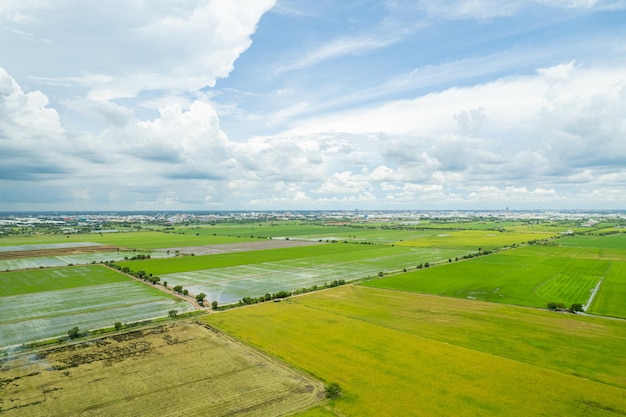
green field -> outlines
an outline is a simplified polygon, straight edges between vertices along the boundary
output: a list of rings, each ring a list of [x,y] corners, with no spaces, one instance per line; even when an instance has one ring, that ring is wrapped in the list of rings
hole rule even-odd
[[[44,267],[58,267],[72,265],[79,265],[115,261],[121,261],[126,257],[130,258],[139,254],[149,255],[153,258],[163,258],[175,255],[163,252],[155,251],[148,252],[126,251],[117,251],[115,252],[100,252],[80,254],[70,254],[54,256],[40,256],[24,258],[6,259],[0,259],[0,271],[11,271]]]
[[[334,415],[341,416],[429,416],[433,415],[477,416],[524,416],[535,415],[616,416],[626,414],[626,352],[623,348],[626,337],[626,322],[590,317],[560,314],[526,308],[355,286],[347,286],[295,298],[279,303],[268,303],[206,316],[201,319],[326,381],[340,383],[345,395],[326,406],[307,412],[306,416]]]
[[[427,247],[450,248],[462,248],[470,250],[487,249],[493,249],[507,246],[518,245],[530,241],[548,239],[555,236],[555,233],[541,232],[506,232],[475,230],[464,230],[460,231],[443,231],[431,232],[427,235],[414,239],[396,243],[403,246]]]
[[[158,276],[169,285],[180,285],[189,290],[192,294],[205,293],[208,300],[216,301],[220,304],[235,302],[247,296],[257,297],[284,290],[291,291],[316,285],[320,286],[338,279],[353,280],[376,276],[379,272],[383,273],[416,267],[419,263],[440,261],[460,255],[465,252],[456,249],[418,248],[390,246],[350,244],[338,243],[309,246],[214,255],[175,257],[175,258],[120,262],[118,264],[136,271],[140,269]]]
[[[96,233],[84,234],[54,235],[39,235],[12,237],[5,237],[0,239],[0,246],[6,246],[25,245],[49,243],[91,242],[101,244],[111,245],[140,250],[144,250],[201,245],[232,243],[245,241],[258,240],[244,237],[214,236],[211,234],[197,235],[194,233],[186,234],[182,234],[147,231],[133,232],[110,233],[100,234]]]
[[[115,271],[100,265],[81,266],[0,273],[0,345],[4,347],[65,335],[70,328],[77,326],[82,330],[88,330],[111,326],[116,322],[128,323],[168,315],[168,311],[174,309],[180,312],[192,310],[192,306],[156,289],[131,279]]]
[[[626,234],[621,233],[607,236],[578,236],[562,239],[558,241],[558,245],[569,247],[589,248],[600,249],[622,249],[625,256],[626,254]]]
[[[609,270],[611,263],[607,261],[548,256],[543,253],[543,247],[530,247],[517,250],[511,250],[462,262],[457,262],[444,266],[431,268],[370,282],[363,284],[369,286],[480,300],[538,307],[544,307],[550,301],[560,301],[567,304],[576,303],[585,303],[598,282]]]
[[[595,314],[626,318],[626,262],[614,262],[611,268],[602,283],[588,311]]]

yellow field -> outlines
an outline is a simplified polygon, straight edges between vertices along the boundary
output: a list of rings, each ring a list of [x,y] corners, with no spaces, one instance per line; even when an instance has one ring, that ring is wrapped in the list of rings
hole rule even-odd
[[[348,286],[295,298],[279,303],[269,303],[207,316],[203,320],[286,361],[326,381],[340,383],[344,392],[344,397],[302,414],[308,416],[531,416],[546,415],[599,416],[624,415],[626,411],[626,355],[621,348],[626,337],[626,323],[546,312],[538,310],[353,286]]]
[[[16,416],[226,416],[274,416],[287,415],[311,407],[323,398],[324,388],[320,383],[302,375],[228,338],[196,324],[180,322],[111,336],[105,338],[42,351],[3,361],[0,366],[0,415],[9,417]]]

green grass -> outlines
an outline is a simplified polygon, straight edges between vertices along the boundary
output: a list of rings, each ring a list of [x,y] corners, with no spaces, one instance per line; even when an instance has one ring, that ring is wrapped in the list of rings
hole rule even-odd
[[[158,275],[173,273],[237,266],[297,259],[308,259],[308,263],[317,262],[321,264],[341,262],[359,262],[365,260],[392,258],[400,254],[410,255],[414,253],[414,260],[396,263],[392,262],[381,262],[380,268],[395,269],[400,269],[408,264],[413,266],[423,262],[431,262],[461,255],[464,251],[447,249],[441,250],[434,248],[419,249],[389,246],[335,243],[318,245],[222,254],[195,256],[188,256],[169,258],[118,262],[119,265],[128,267],[135,271],[142,270]]]
[[[101,235],[97,233],[62,235],[47,235],[8,237],[0,239],[0,246],[7,246],[31,244],[54,243],[83,242],[92,242],[102,244],[111,245],[142,250],[215,244],[232,243],[255,240],[257,239],[231,237],[227,236],[214,236],[211,234],[207,234],[196,236],[196,233],[188,234],[180,234],[148,231],[150,232],[139,231],[139,232],[107,233]]]
[[[568,247],[590,248],[599,249],[622,249],[625,257],[626,255],[626,233],[620,233],[620,234],[601,236],[578,236],[562,239],[557,242],[561,245]]]
[[[475,230],[464,230],[460,231],[442,231],[432,232],[428,235],[411,240],[396,243],[399,245],[405,246],[428,247],[451,248],[462,248],[470,250],[487,249],[491,249],[520,244],[533,240],[539,240],[551,238],[555,234],[544,232],[506,232]]]
[[[426,269],[369,282],[364,284],[368,286],[495,302],[538,307],[545,307],[548,301],[564,302],[567,306],[573,303],[585,303],[598,282],[606,275],[612,263],[608,261],[558,256],[559,248],[547,248],[540,245],[516,250],[511,250],[477,258],[467,261]]]
[[[600,288],[588,310],[589,313],[618,317],[626,318],[626,262],[614,262],[608,273],[605,277]]]
[[[80,266],[61,268],[41,269],[0,273],[0,297],[59,290],[128,281],[128,278],[117,272],[99,265],[90,265],[88,266]]]
[[[626,411],[626,356],[623,345],[626,340],[626,322],[562,314],[526,308],[377,289],[358,286],[348,286],[295,298],[281,303],[269,303],[207,316],[201,319],[326,381],[340,383],[344,392],[344,397],[302,415],[407,416],[454,415],[508,416],[552,415],[593,416],[623,415]]]

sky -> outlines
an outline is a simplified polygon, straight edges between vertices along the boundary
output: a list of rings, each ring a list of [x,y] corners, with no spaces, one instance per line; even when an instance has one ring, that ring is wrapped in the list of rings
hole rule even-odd
[[[371,210],[626,209],[626,0],[332,0],[101,0],[1,0],[0,5],[0,211],[98,210]]]

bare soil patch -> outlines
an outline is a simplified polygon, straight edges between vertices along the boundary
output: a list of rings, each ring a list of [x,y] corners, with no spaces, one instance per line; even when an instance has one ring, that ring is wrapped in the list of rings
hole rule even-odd
[[[0,252],[0,260],[26,258],[53,256],[77,255],[82,254],[88,254],[104,252],[113,252],[123,249],[116,246],[108,245],[100,245],[96,246],[75,247],[61,248],[46,249],[32,250],[25,250]]]
[[[159,249],[159,251],[163,251],[177,252],[183,254],[205,255],[240,252],[275,249],[316,245],[323,244],[322,242],[312,241],[277,239],[265,239],[257,241],[226,244],[221,244],[183,247],[173,248]]]
[[[123,415],[144,416],[283,416],[307,409],[321,401],[324,396],[323,384],[265,356],[220,333],[191,322],[178,322],[113,335],[63,346],[40,350],[30,354],[0,359],[0,416],[73,416],[77,415],[106,416]]]

